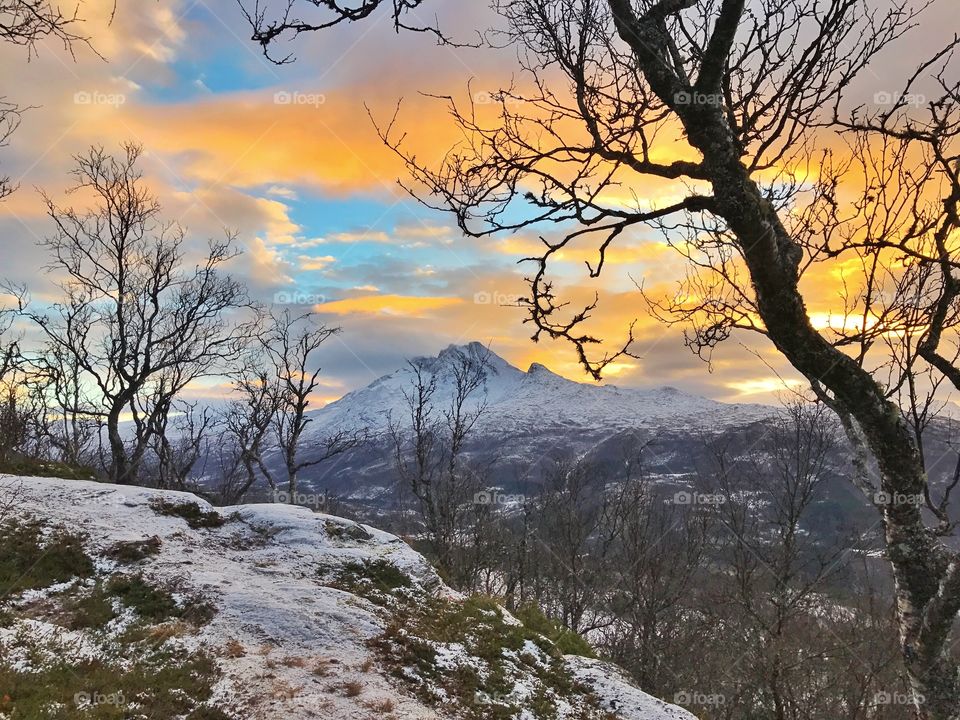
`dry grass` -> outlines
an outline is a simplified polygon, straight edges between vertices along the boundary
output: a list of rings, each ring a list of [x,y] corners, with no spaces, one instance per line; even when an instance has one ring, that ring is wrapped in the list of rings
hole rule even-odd
[[[161,644],[172,638],[180,638],[195,633],[195,628],[189,624],[180,620],[176,620],[152,627],[147,636],[148,640],[157,644]]]
[[[282,665],[289,668],[302,668],[306,666],[307,662],[305,658],[297,656],[286,656],[281,662]]]
[[[224,654],[226,657],[235,659],[246,656],[246,650],[242,644],[236,639],[230,639],[225,646]]]
[[[346,681],[342,686],[343,692],[346,697],[357,697],[363,692],[363,683],[358,680]]]
[[[337,662],[335,659],[329,658],[320,658],[315,664],[312,671],[313,674],[318,677],[326,677],[330,675]]]
[[[396,702],[388,697],[383,699],[368,701],[364,703],[365,707],[376,713],[384,713],[382,714],[392,713],[396,708]]]
[[[369,673],[374,666],[374,660],[371,658],[367,658],[359,667],[360,671],[364,673]]]
[[[277,680],[272,687],[270,695],[273,699],[280,700],[290,700],[297,696],[302,690],[304,686],[295,686],[283,680]]]

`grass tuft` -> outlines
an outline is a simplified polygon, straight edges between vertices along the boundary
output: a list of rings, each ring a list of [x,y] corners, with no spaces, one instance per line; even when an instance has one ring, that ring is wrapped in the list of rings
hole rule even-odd
[[[143,540],[119,541],[110,546],[106,553],[107,557],[121,563],[130,564],[141,561],[147,558],[159,554],[162,542],[159,537],[154,536]]]
[[[227,518],[213,510],[204,510],[197,502],[175,502],[163,497],[153,498],[149,506],[158,514],[168,516],[178,517],[186,520],[189,526],[194,529],[209,528],[219,528],[227,522]]]
[[[83,537],[60,530],[55,530],[45,534],[43,524],[31,519],[13,519],[0,524],[0,597],[32,589],[41,589],[76,578],[87,578],[93,575],[94,569],[93,561],[83,549]]]

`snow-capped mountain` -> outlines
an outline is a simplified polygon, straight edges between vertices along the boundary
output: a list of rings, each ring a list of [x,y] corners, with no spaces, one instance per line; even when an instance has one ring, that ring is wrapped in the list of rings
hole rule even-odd
[[[442,408],[453,390],[447,371],[457,353],[476,360],[486,359],[488,368],[485,392],[476,394],[475,399],[483,397],[488,405],[479,423],[481,431],[502,434],[540,432],[551,427],[601,429],[607,434],[617,430],[639,428],[674,429],[715,429],[747,424],[770,417],[775,410],[768,406],[751,404],[726,404],[668,387],[647,390],[578,382],[561,377],[539,363],[533,363],[526,372],[514,366],[479,343],[475,342],[466,345],[449,347],[433,358],[418,358],[412,361],[439,377],[439,386],[434,404]],[[336,427],[359,427],[386,428],[389,418],[402,419],[408,412],[404,392],[410,388],[412,370],[405,366],[375,381],[366,387],[350,393],[313,414],[313,432],[320,432]]]
[[[487,366],[485,385],[470,398],[474,407],[482,402],[486,407],[472,431],[468,447],[471,454],[493,461],[494,482],[508,484],[535,477],[537,467],[557,455],[609,454],[620,441],[655,440],[658,447],[649,453],[658,472],[683,474],[690,471],[689,444],[714,434],[754,425],[771,417],[778,411],[770,406],[722,403],[669,387],[653,389],[620,388],[614,385],[576,382],[557,375],[536,362],[525,371],[514,366],[479,343],[448,347],[434,357],[422,357],[313,413],[304,440],[305,454],[322,445],[321,439],[339,430],[366,428],[381,440],[313,469],[302,480],[305,487],[312,485],[356,498],[373,498],[394,479],[387,436],[391,422],[402,426],[409,423],[410,410],[407,399],[414,380],[413,365],[421,368],[425,376],[436,378],[437,388],[431,400],[438,416],[448,406],[453,393],[452,367],[463,357]]]

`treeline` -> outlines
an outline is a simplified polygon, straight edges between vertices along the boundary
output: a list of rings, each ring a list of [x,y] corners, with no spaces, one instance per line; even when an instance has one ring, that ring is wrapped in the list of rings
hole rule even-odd
[[[646,474],[647,441],[625,445],[615,461],[568,458],[551,459],[532,491],[491,487],[491,462],[469,452],[471,430],[484,414],[483,358],[456,351],[441,371],[413,362],[406,398],[409,416],[393,426],[393,447],[404,511],[399,525],[438,566],[449,583],[460,590],[496,596],[515,611],[535,606],[564,627],[587,638],[597,650],[631,672],[644,691],[690,708],[699,718],[821,720],[825,718],[874,719],[907,717],[910,696],[899,658],[889,571],[875,552],[877,535],[837,534],[831,539],[809,531],[823,502],[832,459],[842,438],[835,421],[822,406],[791,405],[749,453],[734,453],[721,440],[709,443],[710,462],[687,489]]]
[[[128,143],[117,156],[97,146],[76,158],[69,195],[90,203],[82,210],[42,195],[52,230],[42,244],[57,294],[51,300],[30,300],[28,287],[5,285],[8,301],[0,310],[0,468],[10,471],[87,475],[122,484],[139,484],[178,489],[199,489],[225,502],[239,501],[257,484],[293,495],[301,470],[321,462],[364,440],[359,432],[314,439],[325,451],[305,461],[301,454],[310,400],[320,381],[315,356],[320,346],[340,329],[319,324],[313,315],[263,307],[249,296],[244,284],[227,271],[238,252],[235,234],[228,232],[198,249],[178,222],[167,220],[138,168],[142,148]],[[190,385],[206,378],[227,378],[231,395],[219,406],[189,400]],[[282,460],[272,466],[265,461],[271,451]]]

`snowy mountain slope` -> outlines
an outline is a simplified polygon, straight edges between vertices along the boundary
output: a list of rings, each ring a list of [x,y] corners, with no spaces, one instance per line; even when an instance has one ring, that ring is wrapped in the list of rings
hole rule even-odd
[[[492,482],[505,488],[520,475],[536,478],[529,470],[557,453],[582,455],[604,449],[605,443],[620,436],[627,440],[638,435],[663,441],[660,473],[689,473],[690,447],[702,437],[766,421],[777,411],[769,406],[722,403],[667,387],[648,390],[575,382],[557,375],[542,365],[534,364],[524,372],[476,342],[461,346],[451,346],[435,357],[413,360],[437,378],[437,390],[433,399],[436,416],[448,407],[452,391],[449,367],[458,354],[471,358],[488,357],[490,367],[483,392],[476,393],[473,400],[486,402],[486,409],[471,434],[467,449],[473,457],[487,461],[495,460]],[[413,372],[406,366],[310,414],[303,445],[306,458],[323,444],[319,440],[342,429],[367,428],[382,439],[330,462],[307,470],[301,480],[304,488],[315,487],[376,504],[378,495],[395,480],[386,433],[391,423],[409,424],[409,410],[404,393],[410,391]]]
[[[55,538],[57,530],[84,534],[83,549],[94,559],[88,576],[46,588],[10,593],[0,601],[0,675],[41,670],[14,659],[24,644],[46,642],[64,659],[116,637],[124,641],[135,620],[129,608],[101,628],[86,632],[62,627],[66,614],[36,610],[75,594],[86,603],[86,592],[131,571],[124,563],[133,561],[137,574],[162,587],[174,587],[177,606],[200,594],[213,610],[194,631],[159,635],[158,626],[147,629],[163,646],[180,644],[216,657],[217,679],[204,714],[189,714],[192,718],[326,718],[346,720],[483,717],[482,702],[468,714],[443,687],[448,667],[469,645],[470,627],[461,643],[419,638],[408,625],[392,637],[428,650],[411,669],[403,663],[392,667],[373,649],[407,596],[458,615],[463,599],[444,585],[426,561],[398,538],[349,521],[287,505],[252,505],[215,509],[190,494],[77,481],[0,477],[0,525],[34,518],[44,525],[44,537]],[[556,720],[594,718],[632,720],[695,720],[691,714],[645,695],[621,674],[601,662],[549,653],[549,640],[523,631],[524,654],[503,648],[502,669],[514,682],[512,693],[496,702],[522,704],[525,690],[547,697],[556,692],[541,683],[558,672],[579,680],[572,693],[555,698]],[[151,553],[118,562],[114,548],[148,540]],[[18,717],[16,692],[0,701],[0,718]],[[502,628],[521,625],[502,610],[485,610]],[[92,688],[82,691],[86,710],[99,694]],[[533,720],[544,716],[523,710],[517,720]],[[98,717],[74,709],[66,717]],[[481,661],[467,654],[462,660],[476,665]],[[537,670],[551,664],[551,674]]]
[[[768,406],[749,404],[728,404],[689,394],[670,387],[647,390],[576,382],[562,377],[535,362],[525,373],[491,351],[489,355],[490,370],[485,387],[488,406],[480,427],[483,431],[510,434],[517,430],[533,431],[549,426],[605,428],[610,431],[627,428],[704,429],[741,425],[768,418],[774,410]],[[403,391],[409,388],[411,370],[402,368],[312,413],[313,433],[319,433],[330,427],[386,427],[389,415],[401,420],[407,412]],[[436,401],[442,408],[450,395],[450,383],[444,372],[453,355],[458,352],[474,358],[486,356],[488,352],[479,342],[449,347],[434,358],[419,358],[414,360],[442,378]]]

